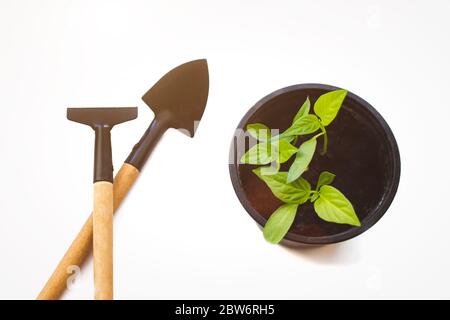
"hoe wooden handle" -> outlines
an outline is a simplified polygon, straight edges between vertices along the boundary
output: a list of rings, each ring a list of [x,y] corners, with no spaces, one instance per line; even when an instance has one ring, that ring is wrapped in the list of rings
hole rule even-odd
[[[93,217],[92,213],[65,254],[37,298],[39,300],[52,300],[59,299],[66,288],[68,279],[71,274],[70,271],[72,266],[77,266],[81,267],[81,265],[91,250],[93,242]],[[114,212],[118,208],[136,180],[139,174],[139,170],[131,164],[124,163],[120,170],[115,177],[114,182]]]
[[[94,267],[94,276],[95,300],[113,300],[113,183],[106,181],[101,181],[94,184],[94,199],[93,222],[93,245]]]

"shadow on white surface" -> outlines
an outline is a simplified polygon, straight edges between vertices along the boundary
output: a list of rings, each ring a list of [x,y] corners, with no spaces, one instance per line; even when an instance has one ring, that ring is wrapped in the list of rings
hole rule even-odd
[[[318,264],[341,265],[349,265],[357,263],[360,259],[360,251],[356,241],[349,241],[335,244],[318,246],[292,247],[283,246],[284,249],[294,255]]]

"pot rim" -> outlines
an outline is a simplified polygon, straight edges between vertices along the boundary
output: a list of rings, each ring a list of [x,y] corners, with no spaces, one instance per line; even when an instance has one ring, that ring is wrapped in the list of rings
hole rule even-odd
[[[341,242],[356,237],[370,228],[383,216],[391,204],[397,191],[399,183],[401,170],[400,155],[398,146],[392,130],[384,119],[373,106],[352,92],[348,91],[346,99],[350,98],[367,111],[374,119],[379,124],[385,135],[385,140],[391,150],[392,174],[390,181],[390,185],[385,190],[381,200],[364,221],[363,226],[351,228],[343,232],[331,235],[317,237],[305,236],[291,232],[286,235],[282,241],[282,243],[290,244],[294,243],[305,244],[329,244]],[[300,90],[317,89],[329,91],[341,89],[341,88],[329,85],[316,83],[301,84],[293,85],[279,89],[267,95],[261,99],[251,108],[247,112],[238,124],[237,129],[243,129],[250,118],[255,113],[269,101],[278,96],[290,92]],[[229,172],[234,190],[239,200],[247,212],[256,222],[262,228],[267,220],[258,212],[253,207],[246,197],[239,178],[237,169],[238,163],[233,161],[237,163],[229,164]],[[230,153],[234,152],[234,135],[230,149]]]

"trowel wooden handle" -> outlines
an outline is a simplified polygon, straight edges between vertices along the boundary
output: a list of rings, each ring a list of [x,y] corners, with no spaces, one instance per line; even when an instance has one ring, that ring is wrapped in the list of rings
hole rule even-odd
[[[94,184],[94,199],[93,222],[93,245],[94,267],[94,276],[95,300],[113,300],[113,183],[106,181],[101,181]]]
[[[37,298],[39,300],[51,300],[58,299],[67,287],[67,282],[71,274],[72,266],[77,266],[81,267],[81,265],[91,250],[93,241],[93,216],[90,215],[75,239],[56,268]],[[140,171],[130,164],[124,163],[114,179],[114,211],[118,208],[136,180]]]

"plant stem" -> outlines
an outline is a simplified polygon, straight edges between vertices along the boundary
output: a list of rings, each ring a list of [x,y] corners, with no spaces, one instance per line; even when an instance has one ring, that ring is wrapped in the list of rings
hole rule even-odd
[[[311,190],[308,199],[309,200],[312,202],[314,201],[312,200],[315,196],[316,197],[315,201],[318,197],[319,191],[317,190]]]
[[[318,134],[313,137],[312,139],[316,139],[321,136],[324,135],[324,132],[322,132]]]
[[[326,130],[322,123],[320,123],[320,128],[324,136],[323,143],[323,149],[321,153],[322,156],[326,154],[327,152],[328,142],[328,138]]]

